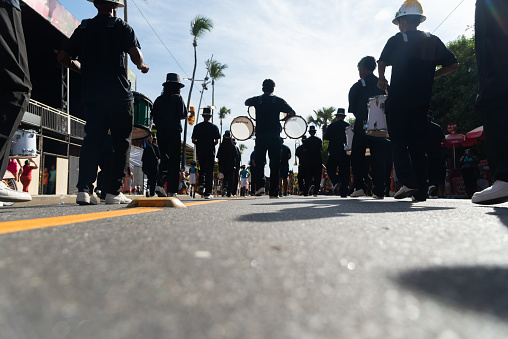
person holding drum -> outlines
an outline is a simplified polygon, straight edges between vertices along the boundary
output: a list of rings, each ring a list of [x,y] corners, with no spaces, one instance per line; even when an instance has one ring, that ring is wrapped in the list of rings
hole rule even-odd
[[[427,131],[427,110],[429,109],[434,79],[454,71],[458,68],[457,59],[439,38],[429,33],[416,29],[425,18],[421,4],[415,0],[406,0],[391,22],[399,27],[400,32],[389,39],[384,48],[378,61],[378,70],[379,76],[378,87],[383,90],[387,89],[388,82],[385,77],[386,66],[392,66],[390,88],[386,102],[386,107],[388,130],[391,141],[395,169],[402,186],[395,195],[394,199],[402,199],[412,195],[414,201],[425,201],[428,193],[428,171],[425,142]],[[443,67],[436,71],[438,65]]]
[[[479,84],[477,102],[477,109],[483,119],[487,157],[494,181],[492,186],[473,195],[472,202],[478,204],[498,204],[508,201],[508,153],[505,148],[508,143],[508,134],[506,130],[508,123],[508,104],[506,98],[508,91],[508,68],[506,64],[508,57],[508,36],[506,30],[508,26],[508,4],[506,0],[477,0],[475,18],[475,46],[478,68]]]
[[[20,202],[32,200],[30,194],[11,189],[1,180],[4,176],[8,165],[12,139],[21,121],[29,101],[32,86],[30,80],[27,54],[22,23],[20,0],[0,0],[0,30],[1,34],[0,55],[1,64],[0,75],[0,186],[0,202]]]
[[[59,53],[57,58],[60,63],[70,69],[81,74],[82,99],[86,116],[85,136],[80,154],[79,165],[78,193],[76,201],[78,205],[96,205],[97,201],[93,194],[102,146],[109,130],[111,133],[113,149],[114,149],[110,179],[106,186],[106,204],[127,204],[132,200],[127,198],[121,193],[123,177],[129,160],[134,111],[133,102],[134,98],[128,81],[124,57],[127,52],[132,61],[142,73],[148,73],[149,67],[144,62],[136,36],[132,28],[117,16],[118,7],[124,7],[122,0],[92,0],[98,12],[95,18],[83,20]]]
[[[310,186],[309,187],[308,194],[317,197],[320,185],[322,170],[322,156],[321,158],[322,143],[321,139],[315,136],[316,132],[316,128],[313,124],[309,129],[309,133],[311,136],[306,139],[305,144],[305,148],[307,153],[308,159],[308,169],[306,179]]]
[[[365,181],[367,174],[365,170],[365,158],[366,149],[370,148],[370,163],[373,188],[372,189],[372,197],[376,199],[383,199],[385,194],[384,182],[385,150],[385,140],[383,137],[367,135],[363,125],[368,121],[369,107],[369,101],[377,96],[385,94],[385,92],[377,87],[378,79],[373,73],[376,67],[376,61],[374,57],[370,56],[366,56],[361,59],[358,64],[358,68],[360,80],[353,85],[349,92],[349,112],[354,114],[355,118],[353,142],[352,143],[351,161],[353,176],[353,184],[354,190],[350,197],[358,197],[366,195],[367,187]]]
[[[332,184],[332,193],[345,198],[348,194],[350,177],[350,158],[345,151],[346,137],[345,130],[351,125],[343,120],[346,116],[344,108],[339,108],[336,114],[335,121],[333,122],[327,127],[324,139],[329,141],[328,152],[328,161],[326,165],[328,175]]]
[[[211,107],[204,107],[202,115],[204,121],[196,125],[193,130],[191,139],[196,146],[196,152],[199,165],[198,192],[200,194],[206,199],[210,199],[214,196],[212,194],[213,180],[213,170],[215,159],[215,147],[218,143],[221,136],[217,126],[210,122],[212,116]]]
[[[273,95],[275,83],[272,79],[264,79],[262,86],[263,95],[250,98],[245,101],[245,106],[254,106],[256,110],[256,124],[255,157],[255,165],[258,170],[253,173],[254,177],[253,180],[258,188],[258,190],[264,189],[261,184],[267,151],[270,159],[270,198],[278,198],[278,189],[281,149],[280,135],[281,127],[279,118],[281,112],[287,113],[286,119],[296,114],[294,110],[283,99]]]

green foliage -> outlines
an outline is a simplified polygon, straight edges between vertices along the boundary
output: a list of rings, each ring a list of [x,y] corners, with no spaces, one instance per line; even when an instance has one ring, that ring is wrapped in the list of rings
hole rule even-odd
[[[321,152],[321,156],[323,163],[324,164],[326,165],[328,161],[328,153],[329,141],[327,140],[323,140],[323,146]]]
[[[228,64],[222,64],[217,61],[208,59],[205,63],[208,70],[211,78],[213,82],[218,79],[225,77],[225,75],[223,71],[228,68]]]
[[[207,32],[205,31],[210,31],[213,27],[213,23],[211,19],[205,17],[200,15],[197,15],[193,20],[191,23],[191,28],[190,32],[193,37],[194,37],[194,41],[196,42],[197,38],[201,37]]]
[[[243,155],[243,151],[249,148],[244,144],[239,144],[239,147],[238,145],[241,154]]]
[[[435,80],[431,105],[433,113],[434,121],[444,128],[450,123],[456,123],[458,127],[458,133],[464,134],[477,127],[482,124],[475,110],[475,102],[478,86],[478,82],[477,65],[475,55],[475,37],[469,38],[462,36],[456,40],[449,43],[448,48],[452,51],[459,61],[459,69],[455,72]]]
[[[219,115],[219,119],[223,120],[226,116],[227,115],[231,113],[231,109],[227,109],[227,108],[223,106],[223,107],[220,108]]]

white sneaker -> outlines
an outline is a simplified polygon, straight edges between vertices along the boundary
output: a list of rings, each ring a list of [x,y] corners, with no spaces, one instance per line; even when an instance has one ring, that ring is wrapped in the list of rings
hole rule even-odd
[[[419,190],[415,189],[409,188],[406,186],[404,184],[394,196],[394,199],[402,199],[406,198],[411,194],[413,194],[417,192]]]
[[[31,201],[32,199],[31,195],[30,194],[26,192],[22,192],[15,190],[14,190],[9,187],[2,181],[0,181],[0,201],[5,202],[22,202]]]
[[[377,196],[376,194],[372,193],[372,197],[373,199],[382,200],[384,199],[384,195]]]
[[[504,181],[496,180],[492,186],[483,190],[483,191],[475,193],[472,198],[473,203],[486,205],[497,204],[503,203],[508,201],[508,182]]]
[[[204,199],[213,199],[213,196],[211,195],[206,195],[205,194]]]
[[[93,194],[91,195],[87,192],[78,192],[76,200],[76,203],[79,205],[97,205],[97,201]]]
[[[132,202],[132,199],[127,198],[123,193],[119,193],[118,195],[114,195],[109,193],[107,193],[105,201],[106,204],[128,204]]]
[[[352,192],[354,193],[351,193],[350,197],[361,197],[365,196],[365,193],[363,189],[356,189]]]
[[[264,195],[265,191],[265,189],[266,188],[263,187],[259,188],[257,191],[256,189],[255,196],[260,196]]]
[[[155,192],[158,197],[167,197],[167,195],[163,187],[157,186],[155,188]]]

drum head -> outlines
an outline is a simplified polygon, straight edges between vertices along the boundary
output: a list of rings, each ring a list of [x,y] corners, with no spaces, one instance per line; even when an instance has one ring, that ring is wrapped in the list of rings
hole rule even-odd
[[[141,140],[146,138],[150,135],[151,131],[150,128],[142,125],[135,124],[133,127],[132,132],[132,140]]]
[[[300,116],[293,116],[287,120],[284,125],[284,130],[287,136],[292,139],[298,139],[302,137],[306,133],[307,129],[307,124],[305,120],[305,119]]]
[[[245,116],[241,116],[233,119],[230,128],[231,133],[236,140],[243,141],[250,139],[254,132],[254,125],[252,121],[249,117]]]
[[[248,109],[248,114],[251,119],[256,120],[256,110],[254,106],[249,106]]]

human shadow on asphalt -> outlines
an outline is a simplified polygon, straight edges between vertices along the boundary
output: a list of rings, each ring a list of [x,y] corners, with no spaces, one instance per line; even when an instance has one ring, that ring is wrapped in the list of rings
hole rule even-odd
[[[507,227],[508,227],[508,208],[500,207],[495,207],[493,212],[490,212],[486,214],[497,216],[502,223]]]
[[[368,213],[372,214],[406,212],[437,211],[454,209],[449,207],[442,207],[426,206],[408,201],[398,201],[377,203],[373,200],[324,200],[315,198],[317,200],[287,201],[272,201],[268,204],[253,204],[257,206],[270,206],[277,205],[282,206],[299,205],[299,207],[282,209],[273,212],[251,213],[244,214],[238,217],[236,221],[249,222],[288,221],[296,221],[339,217],[354,214],[364,214]],[[308,206],[300,206],[304,204]]]
[[[495,267],[469,266],[467,267],[442,267],[420,270],[413,270],[404,273],[395,278],[395,281],[404,287],[413,290],[423,293],[441,302],[461,309],[465,307],[471,310],[478,312],[487,313],[498,317],[503,320],[506,320],[508,316],[508,268],[504,267]]]

